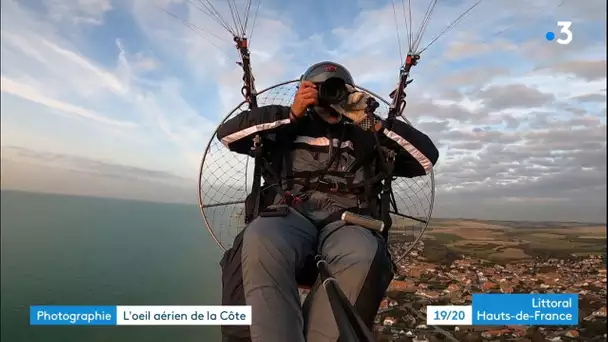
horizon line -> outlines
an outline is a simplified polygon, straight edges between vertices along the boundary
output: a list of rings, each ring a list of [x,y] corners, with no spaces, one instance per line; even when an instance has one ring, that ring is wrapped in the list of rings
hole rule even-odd
[[[45,195],[58,196],[65,196],[86,198],[105,199],[128,201],[155,204],[168,204],[189,206],[200,207],[198,203],[192,203],[172,201],[166,201],[135,198],[116,197],[100,195],[86,194],[88,195],[78,194],[63,193],[48,191],[37,191],[0,188],[0,192],[17,192],[21,193]],[[461,220],[493,222],[521,222],[544,223],[569,223],[595,225],[606,225],[606,222],[588,221],[566,221],[544,220],[522,220],[488,219],[484,219],[465,217],[431,217],[429,224],[432,224],[433,219],[448,220]]]

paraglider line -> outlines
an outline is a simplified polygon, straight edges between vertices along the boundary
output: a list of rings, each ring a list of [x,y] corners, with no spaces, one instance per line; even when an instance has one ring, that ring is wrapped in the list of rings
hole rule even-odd
[[[412,51],[414,43],[413,38],[413,28],[412,15],[411,0],[408,0],[409,21],[410,25],[408,26],[410,27],[409,32],[409,47],[410,51]]]
[[[199,0],[200,4],[203,8],[200,7],[191,0],[187,0],[187,2],[196,8],[200,11],[206,14],[227,30],[229,32],[233,35],[235,35],[235,33],[231,28],[229,24],[225,21],[221,15],[208,0],[206,5],[202,0]]]
[[[234,34],[240,36],[241,36],[243,31],[243,27],[242,22],[241,22],[239,13],[234,2],[234,0],[227,0],[229,8],[233,21],[235,27],[240,34]],[[240,26],[240,31],[238,31],[238,30]]]
[[[392,6],[394,17],[395,22],[397,39],[398,41],[399,53],[401,61],[401,64],[403,64],[403,52],[400,35],[399,31],[399,27],[398,22],[397,15],[395,7],[395,2],[396,1],[392,0]]]
[[[227,40],[213,33],[206,30],[199,26],[184,19],[183,19],[159,6],[156,6],[158,9],[164,12],[174,18],[180,21],[188,27],[191,28],[195,28],[202,32],[203,32],[215,38],[224,42],[228,42]]]
[[[481,3],[482,0],[478,0],[463,13],[459,16],[447,27],[427,44],[423,49],[418,52],[418,54],[420,54],[430,47],[430,46],[440,38],[447,32],[454,27],[471,11],[477,6]]]
[[[254,16],[253,22],[251,28],[249,35],[249,39],[251,40],[252,38],[256,23],[259,9],[260,9],[261,2],[262,1],[258,2]]]
[[[425,14],[417,35],[416,38],[414,47],[412,51],[409,52],[412,52],[417,51],[422,40],[423,35],[427,28],[431,18],[438,0],[434,0],[434,1],[430,3]]]

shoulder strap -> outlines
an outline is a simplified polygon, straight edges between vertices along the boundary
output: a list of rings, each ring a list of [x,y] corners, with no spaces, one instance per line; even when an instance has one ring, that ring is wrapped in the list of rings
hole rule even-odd
[[[293,161],[292,154],[289,148],[295,139],[295,134],[288,134],[288,136],[283,138],[282,143],[283,147],[281,152],[282,164],[283,170],[286,176],[285,183],[283,187],[284,190],[290,190],[294,187],[293,174]]]
[[[250,217],[245,217],[246,224],[250,222],[259,215],[260,208],[261,186],[262,150],[262,146],[261,137],[257,134],[254,139],[253,151],[254,159],[254,170],[252,188],[251,196],[255,197],[254,198],[254,205],[253,210]]]
[[[294,185],[293,176],[293,159],[292,152],[291,148],[298,134],[299,129],[301,126],[304,118],[301,118],[291,124],[291,127],[283,132],[279,139],[279,143],[281,147],[277,153],[281,154],[279,157],[281,160],[281,166],[285,175],[285,184],[280,184],[284,190],[288,191],[292,189]]]
[[[262,174],[263,170],[274,179],[270,182],[281,182],[281,172],[280,168],[283,168],[288,175],[287,182],[291,182],[289,176],[293,171],[291,156],[289,152],[289,148],[296,137],[295,131],[295,127],[283,133],[277,133],[277,145],[282,147],[277,152],[278,155],[273,164],[280,169],[273,170],[270,164],[264,159],[264,155],[262,139],[260,135],[254,136],[254,144],[252,148],[252,152],[254,159],[254,169],[251,196],[253,197],[254,203],[253,209],[250,215],[245,217],[245,223],[249,223],[260,214],[260,211],[264,209],[260,207],[261,198],[262,194],[261,185]],[[292,183],[286,185],[291,189]],[[275,184],[280,186],[283,184]]]
[[[382,187],[380,204],[381,218],[385,225],[385,229],[383,235],[388,239],[388,233],[392,225],[392,220],[390,216],[390,210],[392,191],[392,176],[395,158],[395,152],[389,149],[384,148],[382,152],[379,157],[380,161],[383,165],[385,176]]]

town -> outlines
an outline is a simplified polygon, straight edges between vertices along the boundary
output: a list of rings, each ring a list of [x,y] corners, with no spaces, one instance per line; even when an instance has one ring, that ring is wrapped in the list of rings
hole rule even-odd
[[[606,341],[606,255],[571,256],[567,258],[536,258],[532,260],[523,260],[503,265],[483,259],[462,255],[456,256],[449,261],[433,262],[424,257],[425,245],[421,240],[409,254],[396,265],[398,270],[376,317],[374,329],[379,341],[410,341],[417,342],[430,341],[537,341]],[[579,293],[579,325],[569,327],[557,326],[537,327],[515,326],[426,326],[426,305],[467,305],[471,304],[472,293]]]

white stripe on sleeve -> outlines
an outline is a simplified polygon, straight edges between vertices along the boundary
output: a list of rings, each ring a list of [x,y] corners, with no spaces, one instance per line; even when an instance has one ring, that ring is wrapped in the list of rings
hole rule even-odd
[[[240,131],[231,134],[224,137],[221,141],[224,145],[228,147],[232,143],[250,135],[260,132],[268,130],[273,129],[282,125],[290,124],[290,119],[289,118],[267,123],[265,123],[249,127]]]
[[[394,141],[406,150],[409,154],[413,156],[424,169],[427,174],[432,170],[433,166],[430,160],[421,152],[409,142],[405,139],[396,133],[387,129],[384,129],[383,133],[389,138]]]

